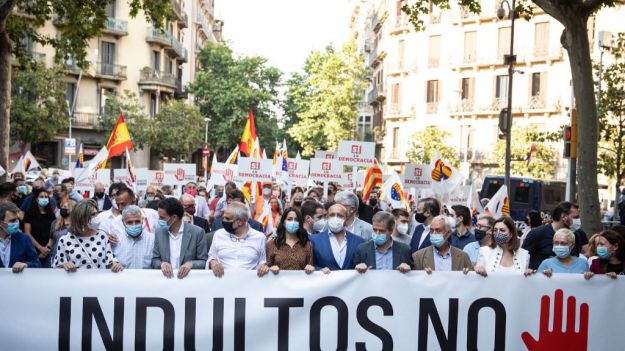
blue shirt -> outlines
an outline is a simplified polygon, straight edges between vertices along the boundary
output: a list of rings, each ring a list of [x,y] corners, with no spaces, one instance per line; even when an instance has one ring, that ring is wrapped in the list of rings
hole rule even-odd
[[[391,245],[387,250],[385,253],[381,252],[377,246],[377,244],[375,249],[376,263],[376,270],[392,270],[394,269],[393,264],[393,258],[392,260],[393,255],[392,252],[393,246],[391,243]]]
[[[540,273],[547,269],[552,269],[553,273],[583,273],[589,271],[589,267],[587,261],[581,258],[572,256],[573,261],[569,267],[566,266],[556,257],[549,258],[544,260],[537,269]]]
[[[451,248],[450,248],[445,256],[441,255],[439,250],[435,247],[432,245],[434,255],[434,265],[433,269],[436,271],[451,271],[452,266],[451,257]]]
[[[472,263],[475,264],[477,261],[479,253],[479,250],[481,246],[479,242],[475,241],[470,243],[469,243],[464,246],[463,251],[467,253]]]
[[[0,259],[4,265],[4,267],[8,268],[10,263],[11,245],[11,241],[9,236],[7,243],[5,246],[4,240],[0,239]]]

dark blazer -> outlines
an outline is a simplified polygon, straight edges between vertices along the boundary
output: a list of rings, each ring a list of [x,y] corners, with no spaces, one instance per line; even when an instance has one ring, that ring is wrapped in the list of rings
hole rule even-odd
[[[423,270],[427,267],[432,268],[432,270],[436,270],[434,259],[434,247],[430,246],[420,250],[412,254],[415,270]],[[452,271],[462,271],[465,267],[473,271],[473,265],[467,253],[455,247],[450,246],[451,254],[451,265]]]
[[[356,235],[346,231],[345,238],[347,241],[346,256],[342,267],[338,265],[333,255],[328,232],[327,230],[317,234],[310,235],[309,237],[313,245],[313,255],[316,269],[328,268],[332,270],[338,270],[353,269],[353,258],[358,246],[364,242],[364,239]]]
[[[421,224],[416,227],[412,236],[410,244],[411,252],[415,252],[426,247],[432,246],[431,245],[431,243],[430,238],[428,233],[427,236],[419,246],[420,241],[425,229],[425,225]]]
[[[205,233],[209,231],[210,231],[210,227],[208,221],[205,219],[201,217],[195,216],[193,216],[193,224],[203,229]]]
[[[206,247],[205,234],[202,228],[196,226],[189,223],[184,223],[183,236],[181,246],[180,261],[180,265],[191,260],[192,264],[192,269],[205,269],[208,252]],[[169,235],[167,231],[159,227],[156,231],[151,266],[154,269],[160,269],[163,262],[170,262],[170,258]]]
[[[223,228],[223,217],[219,216],[214,219],[214,220],[210,229],[210,230],[215,232],[216,231]],[[248,221],[249,226],[253,229],[263,233],[263,228],[261,223],[257,221],[250,218]]]
[[[12,235],[10,239],[11,246],[10,249],[10,259],[8,263],[2,262],[2,258],[0,256],[0,268],[10,268],[17,262],[26,263],[29,268],[39,268],[41,265],[38,256],[38,254],[34,247],[30,238],[24,233],[19,232]]]
[[[104,194],[104,202],[102,210],[102,212],[105,211],[110,210],[108,209],[112,208],[112,203],[108,194]],[[96,201],[96,204],[98,199],[94,196],[91,198]]]
[[[354,255],[353,263],[354,267],[361,263],[365,263],[369,267],[376,269],[376,248],[374,243],[370,240],[361,244],[358,246]],[[395,269],[402,263],[407,263],[412,269],[413,263],[411,255],[410,247],[402,242],[393,241],[392,247],[393,269]]]

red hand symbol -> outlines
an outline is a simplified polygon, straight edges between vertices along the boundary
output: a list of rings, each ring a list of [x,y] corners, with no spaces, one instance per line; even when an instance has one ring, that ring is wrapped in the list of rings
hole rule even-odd
[[[178,181],[183,181],[184,179],[185,174],[184,169],[180,168],[179,168],[176,170],[175,177]]]
[[[575,332],[576,314],[577,309],[576,298],[572,296],[569,297],[567,303],[567,313],[566,330],[562,332],[563,322],[563,291],[559,289],[555,291],[554,306],[554,315],[552,331],[549,331],[550,310],[550,296],[544,295],[541,300],[540,327],[538,340],[534,339],[529,332],[524,332],[521,337],[529,351],[565,350],[570,351],[587,351],[589,306],[583,302],[580,307],[580,323],[579,332]]]

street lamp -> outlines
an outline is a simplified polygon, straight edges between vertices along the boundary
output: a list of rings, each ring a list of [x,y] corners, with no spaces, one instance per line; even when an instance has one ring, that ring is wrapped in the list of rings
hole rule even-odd
[[[207,178],[208,158],[208,152],[207,154],[206,150],[208,147],[207,141],[208,137],[208,126],[209,118],[204,118],[205,124],[205,141],[203,153],[204,167],[204,181],[207,182]]]
[[[503,0],[497,10],[497,16],[501,21],[505,16],[504,3],[508,8],[509,17],[511,21],[510,48],[509,55],[504,55],[504,64],[508,64],[508,96],[507,109],[502,111],[500,114],[500,126],[506,129],[501,131],[505,134],[506,145],[505,166],[505,178],[504,182],[510,195],[511,190],[510,185],[511,155],[511,147],[512,111],[512,91],[513,83],[514,65],[516,61],[516,57],[514,54],[514,29],[515,19],[517,15],[515,9],[516,1],[512,0],[512,5],[507,0]],[[505,123],[501,123],[502,117],[505,117]]]

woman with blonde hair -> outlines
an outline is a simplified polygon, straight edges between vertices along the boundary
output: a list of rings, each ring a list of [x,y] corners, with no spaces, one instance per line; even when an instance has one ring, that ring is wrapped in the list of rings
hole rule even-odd
[[[50,233],[51,249],[52,247],[51,258],[55,257],[57,249],[57,246],[59,239],[67,234],[71,221],[70,215],[76,203],[74,200],[69,199],[59,206],[59,218],[54,221],[51,226]]]

